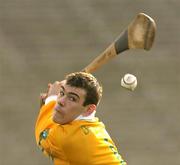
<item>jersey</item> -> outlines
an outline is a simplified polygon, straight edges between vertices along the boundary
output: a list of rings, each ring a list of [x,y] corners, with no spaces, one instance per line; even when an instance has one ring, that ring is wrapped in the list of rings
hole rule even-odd
[[[53,108],[55,104],[55,101],[51,101],[51,102],[41,108],[38,118],[36,122],[35,131],[36,141],[38,145],[45,154],[51,157],[55,165],[126,165],[125,161],[120,156],[115,145],[107,132],[103,123],[97,118],[93,121],[79,120],[75,120],[70,123],[63,125],[58,124],[53,122],[52,118]]]

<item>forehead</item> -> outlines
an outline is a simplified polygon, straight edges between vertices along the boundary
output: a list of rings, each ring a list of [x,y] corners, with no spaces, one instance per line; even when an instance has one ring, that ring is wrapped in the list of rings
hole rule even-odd
[[[80,98],[84,98],[86,96],[86,92],[85,89],[80,88],[71,86],[66,84],[67,83],[63,83],[62,85],[62,89],[63,87],[66,93],[72,93],[77,94]]]

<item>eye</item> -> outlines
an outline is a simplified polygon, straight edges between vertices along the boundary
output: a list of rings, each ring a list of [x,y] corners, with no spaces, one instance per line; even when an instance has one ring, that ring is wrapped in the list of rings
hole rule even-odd
[[[75,102],[77,101],[75,97],[71,96],[69,96],[69,100]]]
[[[60,91],[60,96],[64,96],[64,92],[62,91]]]

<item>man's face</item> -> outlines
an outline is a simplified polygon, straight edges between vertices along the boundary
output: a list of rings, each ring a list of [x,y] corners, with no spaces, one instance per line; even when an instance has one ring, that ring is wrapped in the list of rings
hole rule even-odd
[[[57,102],[54,108],[53,119],[53,121],[59,124],[64,124],[68,123],[72,121],[81,114],[86,111],[87,107],[83,105],[85,99],[86,93],[87,92],[83,89],[79,88],[70,86],[65,83],[67,82],[65,82],[61,85],[60,92],[58,95]]]

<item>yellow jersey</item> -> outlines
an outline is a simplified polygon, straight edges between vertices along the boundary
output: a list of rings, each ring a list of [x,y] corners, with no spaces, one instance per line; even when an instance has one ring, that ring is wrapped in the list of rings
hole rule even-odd
[[[70,123],[63,125],[57,124],[52,121],[52,117],[53,109],[56,101],[52,101],[45,105],[41,109],[38,118],[36,122],[35,131],[36,141],[38,145],[45,154],[51,157],[55,165],[126,165],[125,161],[121,157],[118,153],[117,149],[114,144],[112,140],[106,130],[104,124],[100,122],[98,118],[96,118],[92,121],[82,120],[75,120]]]

